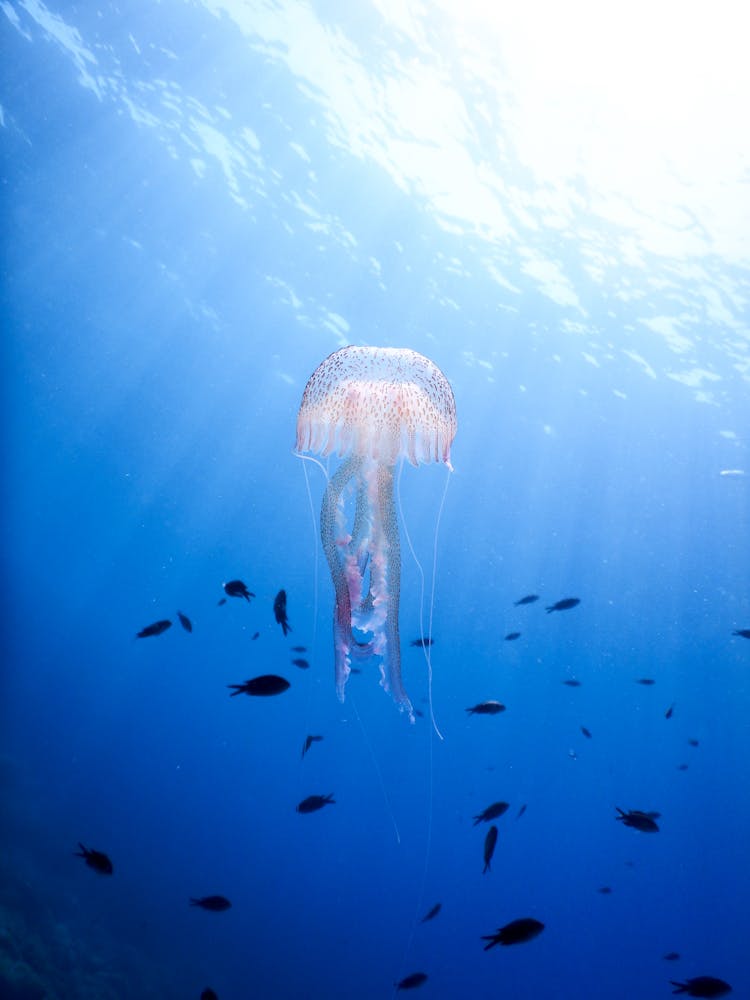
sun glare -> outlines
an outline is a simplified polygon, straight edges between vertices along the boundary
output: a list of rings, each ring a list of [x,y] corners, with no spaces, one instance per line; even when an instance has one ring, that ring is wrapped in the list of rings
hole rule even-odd
[[[641,206],[645,214],[686,197],[708,203],[725,219],[731,211],[747,217],[746,177],[750,156],[750,134],[744,125],[746,101],[750,88],[750,62],[745,58],[742,25],[744,14],[737,3],[647,3],[640,0],[618,6],[579,0],[563,4],[546,1],[504,4],[488,0],[440,0],[442,13],[453,25],[458,57],[494,94],[520,161],[533,172],[539,182],[555,186],[585,178],[589,190]]]
[[[666,132],[665,139],[697,144],[701,141],[695,132],[704,126],[713,133],[730,118],[738,130],[750,83],[750,66],[743,53],[742,31],[732,31],[733,18],[723,17],[716,5],[667,2],[659,4],[638,2],[620,6],[582,1],[563,4],[548,2],[506,5],[480,0],[465,0],[447,5],[446,12],[466,29],[482,28],[487,50],[495,47],[504,65],[533,104],[582,110],[597,129],[611,124],[631,130]]]

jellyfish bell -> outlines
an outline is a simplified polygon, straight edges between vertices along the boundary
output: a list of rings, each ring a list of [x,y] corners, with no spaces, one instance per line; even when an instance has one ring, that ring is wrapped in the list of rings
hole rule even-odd
[[[380,656],[381,683],[413,723],[414,714],[401,680],[399,623],[400,573],[400,544],[394,494],[394,465],[404,458],[414,466],[439,461],[451,469],[450,450],[457,428],[454,396],[447,378],[431,360],[409,349],[348,346],[333,353],[318,366],[305,387],[298,415],[296,451],[338,456],[342,463],[330,479],[323,498],[320,521],[321,538],[335,591],[334,626],[335,677],[337,694],[342,701],[353,657]],[[344,518],[344,496],[349,489],[355,493],[355,509],[350,529]]]
[[[425,356],[408,349],[348,346],[335,352],[319,365],[306,385],[297,419],[297,450],[317,452],[325,457],[333,453],[340,457],[351,455],[391,466],[404,457],[413,465],[441,461],[451,469],[450,448],[456,432],[455,400],[449,382],[437,366]]]

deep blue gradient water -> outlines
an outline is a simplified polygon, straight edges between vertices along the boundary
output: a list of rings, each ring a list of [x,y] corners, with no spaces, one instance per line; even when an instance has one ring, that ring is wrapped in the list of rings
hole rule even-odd
[[[416,996],[573,1000],[669,997],[671,980],[713,974],[749,998],[750,640],[732,632],[750,628],[750,145],[739,112],[748,84],[738,14],[633,9],[616,28],[595,8],[534,4],[499,15],[484,5],[210,0],[132,5],[2,2],[0,80],[3,223],[5,614],[0,721],[0,998],[198,998],[207,985],[221,998],[387,998],[407,974],[426,972]],[[403,680],[419,715],[412,726],[379,685],[376,662],[350,678],[344,704],[335,698],[331,628],[333,593],[316,526],[325,477],[293,455],[296,415],[307,378],[327,355],[347,343],[407,347],[431,357],[452,383],[459,415],[452,474],[434,464],[401,471]],[[536,940],[484,952],[481,937],[522,916],[546,924]],[[490,873],[482,874],[485,825],[472,818],[496,800],[508,801]],[[278,672],[292,687],[277,698],[230,697],[227,685]],[[425,656],[409,642],[425,633],[434,581],[432,703],[443,741],[430,729]],[[660,812],[656,835],[616,823],[617,808]],[[115,874],[99,875],[74,856],[79,841],[110,856]],[[223,581],[242,578],[257,597],[220,604]],[[189,907],[188,898],[218,894],[233,902],[224,914]],[[335,804],[307,816],[294,811],[306,795],[333,793]],[[284,587],[293,633],[284,639],[271,606]],[[490,698],[508,706],[496,717],[469,716],[465,709]],[[135,640],[137,630],[162,617],[174,621],[165,635]],[[569,595],[581,598],[575,609],[546,615],[544,608]],[[426,595],[405,541],[407,529],[426,576]],[[177,624],[178,608],[193,620],[191,635]],[[306,734],[324,736],[300,759]]]

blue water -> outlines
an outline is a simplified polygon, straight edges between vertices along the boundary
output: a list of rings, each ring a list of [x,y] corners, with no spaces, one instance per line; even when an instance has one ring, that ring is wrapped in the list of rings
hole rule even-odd
[[[591,15],[486,24],[481,5],[413,5],[169,0],[143,9],[7,0],[0,15],[5,433],[4,658],[0,727],[0,997],[5,998],[197,998],[207,985],[221,998],[381,998],[413,971],[428,981],[407,995],[619,1000],[670,996],[669,980],[716,975],[749,997],[750,642],[732,631],[750,628],[749,144],[731,101],[745,92],[739,29],[636,11],[623,31],[652,45],[632,58],[653,93],[641,94],[605,40],[571,51]],[[335,698],[331,628],[333,593],[315,524],[325,477],[293,455],[297,411],[307,378],[327,355],[347,343],[407,347],[431,357],[452,383],[459,418],[450,474],[439,465],[403,468],[401,625],[404,685],[419,713],[413,727],[379,686],[375,662],[350,678],[344,704]],[[534,941],[484,953],[481,937],[522,916],[546,924]],[[280,673],[292,687],[276,698],[230,698],[227,686],[263,673]],[[496,800],[508,801],[490,873],[482,874],[485,825],[472,818]],[[432,704],[442,741],[430,726],[425,656],[408,643],[425,632],[433,584]],[[616,807],[660,812],[658,834],[645,834],[616,822]],[[99,875],[73,856],[80,842],[111,857],[114,875]],[[257,597],[220,604],[223,581],[242,578]],[[224,914],[189,907],[188,898],[218,894],[233,902]],[[333,793],[335,804],[307,816],[294,811],[306,795]],[[293,633],[284,639],[271,606],[284,587]],[[469,716],[465,709],[490,698],[508,706],[496,717]],[[164,635],[135,641],[135,632],[161,617],[174,622]],[[407,529],[426,576],[425,596],[405,539]],[[571,595],[580,606],[548,616],[543,608]],[[193,619],[192,635],[177,624],[178,608]],[[300,758],[306,734],[325,737]]]

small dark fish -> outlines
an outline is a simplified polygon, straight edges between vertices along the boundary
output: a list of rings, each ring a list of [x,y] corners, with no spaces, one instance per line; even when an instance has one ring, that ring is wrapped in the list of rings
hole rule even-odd
[[[489,829],[485,838],[483,851],[484,865],[483,874],[491,870],[491,862],[496,846],[498,835],[498,831],[497,827],[493,825]]]
[[[227,603],[226,598],[222,598],[217,602],[217,606],[221,606],[226,604]]]
[[[519,606],[528,605],[535,602],[539,599],[539,595],[534,594],[530,594],[525,596],[518,600],[514,602],[514,606]]]
[[[286,591],[283,589],[279,591],[274,600],[273,609],[276,622],[282,627],[283,635],[286,636],[292,629],[288,622],[287,613],[287,598]]]
[[[613,889],[609,886],[602,886],[597,889],[597,892],[603,895],[607,895],[612,894]]]
[[[421,648],[425,648],[434,645],[434,639],[429,637],[420,637],[410,642],[410,646],[415,647]]]
[[[362,673],[362,672],[361,668],[355,667],[351,667],[350,669],[350,673],[358,675]]]
[[[659,832],[659,827],[655,821],[654,815],[659,815],[644,812],[639,810],[631,810],[626,812],[617,807],[617,811],[620,815],[616,817],[616,820],[623,822],[624,825],[645,833]]]
[[[190,633],[193,631],[192,623],[188,617],[178,610],[177,614],[181,625],[182,625],[183,629]]]
[[[521,632],[511,632],[504,636],[505,641],[512,641],[516,640],[521,636]]]
[[[580,603],[580,599],[576,598],[566,598],[558,601],[554,604],[546,608],[547,614],[556,611],[562,611],[571,609],[575,607]]]
[[[750,640],[750,629],[741,629],[733,631],[732,635],[745,638]]]
[[[210,988],[205,988],[202,992],[200,996],[200,1000],[218,1000],[218,996],[214,990]]]
[[[397,983],[395,985],[396,990],[404,990],[416,988],[424,984],[428,978],[427,974],[421,972],[417,972],[409,975]]]
[[[591,739],[592,735],[589,729],[588,730],[585,726],[581,726],[580,728],[581,732],[587,739]]]
[[[313,795],[309,796],[300,802],[296,807],[296,811],[301,814],[308,814],[319,810],[329,804],[336,804],[332,794],[327,795]]]
[[[520,918],[512,921],[491,935],[482,936],[482,940],[489,942],[484,947],[485,951],[496,945],[502,945],[506,946],[529,941],[539,935],[545,928],[544,924],[533,918]]]
[[[680,953],[673,951],[668,953],[663,956],[663,960],[671,961],[675,961],[680,959]]]
[[[475,826],[482,822],[488,822],[503,815],[508,809],[510,805],[506,802],[500,801],[492,804],[483,810],[481,813],[474,817],[474,824]]]
[[[268,696],[277,695],[289,689],[290,683],[285,679],[277,675],[267,674],[250,679],[239,685],[235,684],[227,685],[228,688],[233,689],[231,696],[233,697],[241,693],[254,696]]]
[[[575,688],[582,686],[582,682],[581,682],[576,679],[567,679],[562,681],[564,685]]]
[[[665,719],[668,719],[667,720],[672,718],[675,705],[675,703],[672,703],[666,711],[665,714]]]
[[[256,631],[251,637],[251,641],[257,640],[260,636],[260,632]]]
[[[291,647],[291,651],[294,652],[298,653],[302,653],[307,651],[307,646],[298,645],[296,646]]]
[[[189,905],[199,907],[211,912],[222,912],[231,908],[231,902],[226,898],[220,895],[212,895],[200,898],[190,898]]]
[[[223,589],[228,596],[233,597],[244,598],[249,602],[251,598],[256,596],[254,593],[250,592],[244,582],[240,580],[233,580],[223,584]]]
[[[489,700],[478,704],[470,708],[465,709],[470,715],[474,714],[487,715],[495,715],[506,710],[506,707],[498,701],[494,700]]]
[[[682,763],[678,765],[677,764],[677,769],[681,771],[685,771],[688,770],[689,766],[687,763]]]
[[[427,922],[435,918],[441,910],[442,905],[439,901],[428,911],[426,915],[422,918],[421,923]]]
[[[308,750],[309,750],[313,743],[322,741],[324,736],[318,735],[308,735],[305,740],[302,751],[301,757],[304,758]]]
[[[293,665],[294,665],[301,669],[308,669],[310,665],[307,659],[301,658],[296,658],[291,661]]]
[[[652,686],[655,684],[655,680],[651,678],[640,678],[636,680],[636,684],[637,683],[644,686]]]
[[[159,620],[145,627],[137,633],[136,638],[150,637],[160,635],[170,628],[172,624],[170,620]]]
[[[671,986],[677,987],[671,993],[676,994],[685,994],[689,996],[700,998],[714,998],[724,996],[733,991],[732,987],[723,980],[710,976],[701,976],[688,979],[683,983],[670,981]]]
[[[699,740],[694,738],[692,738],[687,741],[690,746],[696,748],[699,746]]]
[[[104,874],[109,875],[113,874],[113,864],[107,855],[102,852],[93,849],[89,849],[79,842],[80,852],[74,852],[74,856],[84,858],[86,865],[90,867],[99,874]]]
[[[523,815],[525,812],[527,808],[527,804],[523,803],[525,804],[522,804],[517,815],[516,819],[520,819]]]

